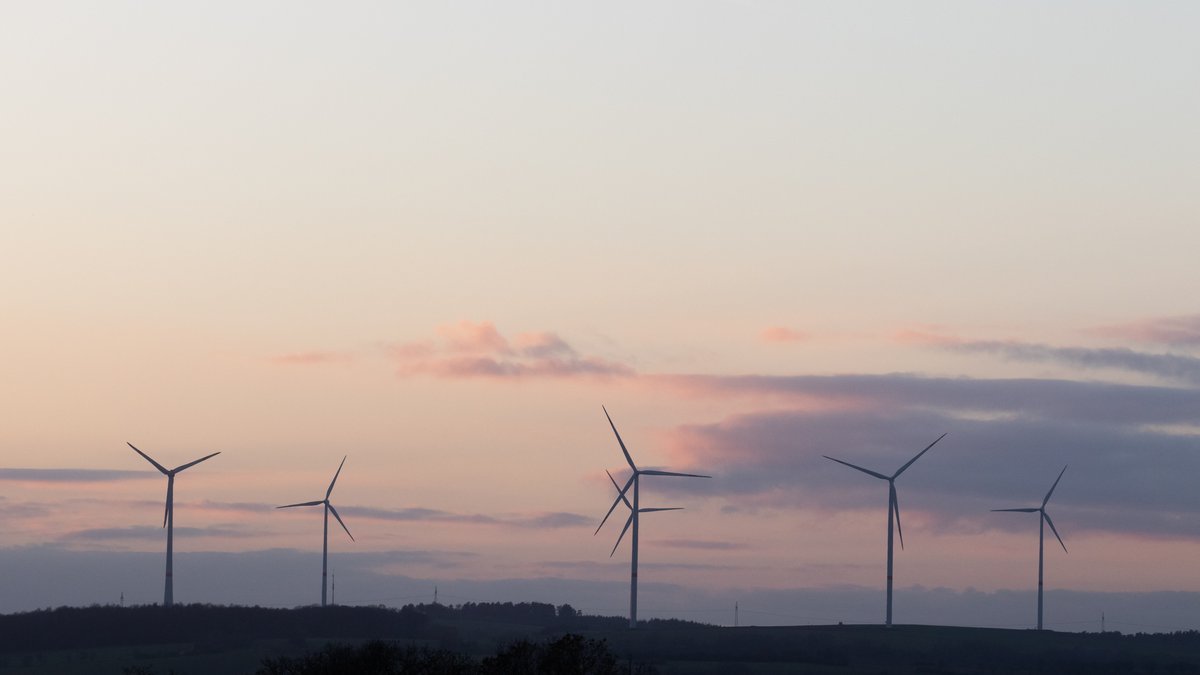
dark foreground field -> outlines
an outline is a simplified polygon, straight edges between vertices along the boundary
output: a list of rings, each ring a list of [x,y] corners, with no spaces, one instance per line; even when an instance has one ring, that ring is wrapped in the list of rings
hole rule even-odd
[[[1089,634],[926,626],[820,626],[724,628],[679,621],[650,621],[631,632],[619,618],[583,616],[568,608],[541,604],[468,604],[460,606],[422,605],[395,610],[379,607],[302,608],[290,610],[219,606],[69,608],[0,616],[0,673],[80,675],[194,675],[221,673],[252,675],[263,667],[264,659],[298,658],[318,651],[331,641],[358,646],[370,640],[449,651],[477,662],[523,639],[547,645],[569,632],[602,643],[625,669],[669,675],[680,673],[812,673],[856,675],[862,673],[1147,673],[1200,673],[1200,632],[1143,635]]]

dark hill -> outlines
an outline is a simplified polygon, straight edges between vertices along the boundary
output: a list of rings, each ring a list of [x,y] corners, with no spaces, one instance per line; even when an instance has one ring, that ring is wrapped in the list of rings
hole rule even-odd
[[[568,606],[556,607],[541,603],[469,603],[459,606],[411,605],[398,609],[378,607],[311,607],[292,609],[190,605],[166,609],[156,606],[66,608],[0,616],[0,673],[81,672],[250,673],[265,654],[305,654],[330,641],[357,643],[372,639],[451,650],[479,659],[519,639],[543,641],[569,632],[604,641],[619,659],[655,665],[660,673],[963,673],[1200,673],[1200,633],[1193,631],[1165,634],[1067,633],[929,626],[816,626],[727,628],[682,621],[648,621],[632,632],[621,618],[580,615]],[[90,670],[68,669],[50,655],[72,653],[74,659],[99,658],[94,654],[106,649],[128,659],[140,654],[142,670],[106,670],[98,666]],[[198,658],[240,653],[236,666],[197,666]]]

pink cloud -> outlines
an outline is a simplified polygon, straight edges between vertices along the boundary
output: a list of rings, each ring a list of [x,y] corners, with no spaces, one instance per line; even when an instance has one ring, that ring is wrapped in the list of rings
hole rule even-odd
[[[557,334],[543,331],[519,333],[510,341],[489,321],[477,322],[461,321],[438,327],[436,340],[404,343],[392,349],[391,353],[397,364],[397,373],[401,376],[430,375],[448,379],[471,378],[508,379],[529,378],[616,377],[632,376],[636,373],[629,365],[597,356],[581,354]]]
[[[309,351],[285,354],[272,357],[268,360],[279,365],[320,365],[336,363],[346,363],[352,360],[350,355],[338,352],[320,351]]]
[[[787,343],[808,341],[813,336],[809,333],[782,326],[773,326],[765,329],[760,333],[760,340],[764,342],[773,343]]]
[[[960,339],[942,332],[935,325],[930,327],[908,328],[898,330],[891,334],[891,341],[899,344],[941,346],[951,346],[961,343]]]
[[[1089,332],[1107,337],[1155,344],[1189,346],[1200,345],[1200,314],[1180,316],[1156,318],[1121,324],[1116,324],[1094,328]]]
[[[518,334],[513,341],[519,350],[524,354],[535,357],[548,356],[559,354],[574,355],[574,349],[556,334],[547,332],[531,332]]]
[[[507,341],[490,321],[476,323],[466,320],[440,326],[436,330],[443,343],[443,349],[454,352],[493,354],[510,354],[512,350]]]
[[[393,357],[400,360],[413,360],[431,357],[435,354],[436,349],[434,343],[427,341],[421,342],[411,342],[395,345],[390,348],[390,352]]]

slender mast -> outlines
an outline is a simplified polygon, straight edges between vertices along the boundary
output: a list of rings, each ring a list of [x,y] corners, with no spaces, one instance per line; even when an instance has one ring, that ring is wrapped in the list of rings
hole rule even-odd
[[[637,627],[637,594],[638,572],[639,514],[639,477],[635,475],[633,486],[632,533],[631,580],[630,615],[630,629]]]
[[[1043,581],[1044,559],[1044,536],[1045,520],[1044,511],[1039,511],[1039,551],[1038,574],[1038,613],[1037,630],[1043,630]]]
[[[893,540],[894,534],[892,490],[893,481],[889,480],[889,486],[887,536],[887,567],[886,590],[886,625],[890,626],[892,622],[893,590]]]
[[[327,577],[328,534],[328,524],[329,506],[327,501],[324,506],[323,548],[322,565],[321,596],[321,606],[324,607],[327,605],[326,601],[327,585],[326,581]]]
[[[166,517],[167,540],[164,596],[163,606],[167,608],[173,607],[173,491],[174,473],[168,475],[168,488],[167,492]]]

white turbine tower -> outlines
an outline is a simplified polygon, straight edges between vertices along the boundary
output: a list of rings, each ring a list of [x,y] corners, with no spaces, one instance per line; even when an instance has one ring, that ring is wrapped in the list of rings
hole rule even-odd
[[[1067,552],[1065,545],[1054,525],[1052,520],[1045,509],[1046,505],[1065,471],[1067,467],[1065,465],[1058,477],[1044,497],[1040,507],[1026,508],[993,509],[994,512],[1009,512],[1040,513],[1039,522],[1039,550],[1038,577],[1037,630],[1043,630],[1043,580],[1044,558],[1044,533],[1045,525],[1048,524],[1065,552]]]
[[[163,606],[168,608],[173,606],[173,486],[176,474],[188,468],[221,453],[217,452],[169,470],[127,441],[127,445],[144,458],[168,478],[167,491],[163,526],[167,532],[165,581]]]
[[[613,549],[614,553],[625,533],[632,527],[631,583],[630,598],[630,628],[637,628],[637,584],[639,529],[639,513],[670,510],[678,510],[678,507],[668,508],[641,508],[639,504],[640,487],[640,476],[645,475],[711,478],[711,476],[637,468],[606,409],[602,407],[616,437],[626,460],[632,470],[632,474],[623,487],[618,487],[618,495],[596,531],[597,533],[619,503],[624,502],[630,510],[630,515]],[[632,485],[633,500],[631,505],[625,495]],[[610,479],[616,488],[616,481],[609,474]]]
[[[889,489],[887,548],[886,609],[886,625],[892,625],[893,587],[893,530],[899,533],[901,546],[904,547],[895,481],[903,472],[943,438],[947,435],[944,433],[901,467],[893,474],[889,476],[828,456],[826,458],[880,479],[888,481]],[[895,524],[893,528],[893,519]]]
[[[319,500],[286,505],[277,507],[279,509],[307,506],[313,506],[324,505],[324,511],[323,549],[321,588],[321,606],[325,607],[327,603],[327,573],[328,543],[328,517],[331,512],[353,542],[353,537],[335,509],[329,499],[337,479],[346,459],[345,455],[328,487],[324,500]]]

